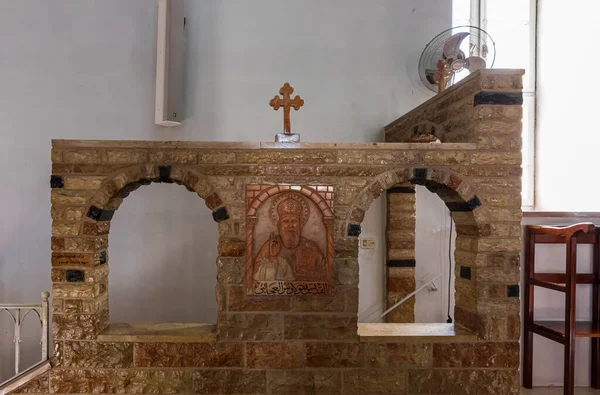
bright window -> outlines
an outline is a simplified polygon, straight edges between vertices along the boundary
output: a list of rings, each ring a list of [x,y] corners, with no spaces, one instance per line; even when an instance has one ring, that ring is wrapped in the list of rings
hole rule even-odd
[[[523,94],[524,98],[523,113],[523,179],[522,204],[524,208],[534,208],[534,164],[535,152],[534,141],[536,94],[536,60],[535,56],[536,42],[536,0],[453,0],[453,26],[471,25],[479,27],[488,32],[496,44],[496,58],[493,68],[520,68],[526,71],[523,80]]]

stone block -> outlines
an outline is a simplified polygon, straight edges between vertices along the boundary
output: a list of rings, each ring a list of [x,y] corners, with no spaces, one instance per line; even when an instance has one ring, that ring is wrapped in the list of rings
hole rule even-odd
[[[192,151],[184,150],[173,150],[155,151],[149,153],[149,162],[154,163],[168,163],[189,164],[193,164],[197,163],[197,153]]]
[[[429,165],[454,165],[458,164],[461,165],[468,164],[470,160],[468,152],[461,152],[445,151],[443,152],[426,152],[423,156],[423,160],[424,164]]]
[[[343,382],[344,394],[395,394],[397,395],[406,394],[408,389],[408,372],[395,369],[351,369],[343,371]]]
[[[518,369],[520,361],[519,357],[520,347],[518,342],[506,343],[489,343],[480,342],[471,344],[466,343],[454,344],[433,344],[433,355],[434,367],[439,368],[509,368]]]
[[[475,394],[498,395],[519,395],[520,380],[517,369],[509,370],[458,370],[448,369],[444,370],[437,369],[433,370],[413,370],[409,371],[409,394]]]
[[[306,354],[305,345],[301,343],[246,343],[247,363],[247,368],[258,369],[285,369],[302,368],[306,366]]]
[[[410,165],[418,163],[419,161],[418,153],[410,151],[402,151],[374,150],[367,152],[367,164],[384,165],[389,164],[406,165]]]
[[[87,369],[108,368],[112,369],[133,368],[133,343],[110,343],[88,342],[66,341],[57,343],[59,346],[57,354],[57,368],[80,369]]]
[[[357,285],[359,280],[359,268],[357,259],[348,258],[348,259],[335,259],[336,273],[336,283],[344,285]]]
[[[218,283],[223,284],[242,284],[243,280],[243,276],[245,271],[243,258],[239,258],[219,257],[217,261],[217,279]]]
[[[471,154],[471,164],[476,165],[516,165],[521,164],[522,157],[520,151],[518,152],[479,152]]]
[[[283,339],[283,333],[284,317],[280,314],[251,314],[233,313],[225,314],[225,313],[220,316],[217,326],[217,338],[220,340],[239,340],[262,341],[274,341]]]
[[[492,136],[488,135],[480,136],[477,139],[478,146],[482,149],[502,151],[508,151],[519,150],[521,149],[522,141],[521,136],[517,136],[513,134],[509,134],[505,135],[498,135]],[[512,125],[510,126],[512,130]]]
[[[224,238],[219,241],[218,248],[218,252],[220,257],[239,257],[244,256],[245,250],[245,242],[241,240],[237,239],[229,238]]]
[[[308,343],[306,346],[306,361],[308,367],[337,367],[341,368],[360,367],[364,367],[364,352],[363,343]]]
[[[393,277],[387,279],[387,293],[403,293],[407,294],[415,290],[416,282],[414,278],[405,277],[403,278]]]
[[[336,163],[341,164],[365,164],[367,160],[367,152],[363,150],[342,150],[338,151]]]
[[[139,343],[135,345],[135,367],[148,368],[168,368],[191,367],[244,367],[244,343],[213,343]]]
[[[49,393],[49,377],[50,373],[46,372],[28,382],[24,385],[20,387],[15,391],[10,394],[26,394],[24,393],[33,394],[45,394]]]
[[[227,305],[227,311],[242,311],[255,312],[270,311],[274,312],[279,311],[290,311],[290,298],[273,296],[250,297],[245,294],[244,287],[240,286],[228,286]]]
[[[61,222],[53,221],[52,226],[52,236],[59,237],[72,236],[76,236],[80,233],[81,223],[79,222]]]
[[[93,191],[85,190],[75,190],[55,189],[51,189],[51,201],[52,205],[78,206],[82,206],[86,205],[93,195]]]
[[[520,283],[520,268],[484,267],[486,268],[477,268],[477,279],[478,283],[510,284]]]
[[[346,311],[345,309],[346,295],[349,293],[350,289],[346,288],[336,287],[335,292],[333,296],[318,295],[314,296],[296,296],[291,299],[291,311],[298,312],[341,312]]]
[[[286,315],[284,319],[284,338],[290,340],[297,340],[308,339],[323,340],[327,339],[334,340],[353,340],[357,339],[357,318],[355,315],[351,316],[331,315]]]
[[[366,366],[374,368],[397,368],[401,369],[410,368],[423,368],[432,366],[433,361],[432,344],[426,344],[390,343],[366,343],[365,354]]]
[[[103,181],[107,178],[104,176],[66,176],[68,177],[63,177],[64,181],[64,188],[68,190],[95,190],[99,189]]]
[[[52,286],[52,293],[53,297],[60,298],[94,298],[100,295],[101,291],[100,284],[96,284],[84,283],[78,282],[80,283],[54,283]]]
[[[198,156],[198,163],[219,164],[227,164],[236,162],[236,154],[233,152],[226,152],[213,151],[209,152],[200,152]]]
[[[108,309],[108,293],[105,292],[96,298],[92,299],[67,299],[63,300],[63,313],[68,315],[91,314],[95,314]]]
[[[396,308],[385,316],[386,322],[391,323],[414,323],[415,321],[414,312],[415,302],[413,297]],[[388,301],[387,307],[389,308],[393,306],[396,302],[400,300],[408,294],[404,293],[388,293],[387,297]]]
[[[72,393],[102,393],[106,394],[113,393],[144,394],[152,393],[156,394],[189,393],[193,390],[193,385],[192,371],[158,371],[90,370],[53,369],[50,373],[50,392],[67,394]]]
[[[510,252],[517,253],[521,251],[521,238],[483,238],[481,237],[477,239],[477,250],[481,252]],[[514,236],[521,236],[518,234]]]
[[[415,253],[414,249],[388,249],[388,259],[391,260],[415,259]]]
[[[77,164],[91,164],[102,163],[102,150],[82,149],[78,149],[76,150],[70,150],[62,152],[62,160],[64,163]]]
[[[105,328],[108,324],[108,309],[96,314],[82,314],[78,315],[72,314],[57,314],[53,315],[52,329],[54,340],[95,340],[97,334]]]
[[[78,221],[82,219],[84,214],[84,210],[86,210],[82,207],[70,207],[66,209],[66,214],[64,219],[68,221]]]
[[[268,390],[270,394],[292,395],[311,394],[331,395],[336,394],[342,394],[341,371],[337,370],[323,369],[317,370],[273,370],[268,372]]]
[[[214,394],[218,393],[233,394],[261,394],[266,393],[267,387],[266,372],[263,370],[230,370],[221,369],[217,370],[203,370],[192,372],[193,382],[192,393],[199,394]]]
[[[99,221],[97,222],[84,222],[83,227],[83,235],[90,236],[99,236],[108,235],[110,230],[110,221]]]
[[[110,164],[132,164],[143,163],[147,162],[148,156],[147,151],[143,150],[109,150],[105,152],[106,162]]]

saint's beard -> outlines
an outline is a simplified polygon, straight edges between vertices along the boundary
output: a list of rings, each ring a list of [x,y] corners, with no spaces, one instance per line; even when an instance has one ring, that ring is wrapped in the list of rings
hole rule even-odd
[[[283,246],[287,248],[294,248],[298,246],[300,242],[300,232],[294,231],[281,231],[280,234]]]

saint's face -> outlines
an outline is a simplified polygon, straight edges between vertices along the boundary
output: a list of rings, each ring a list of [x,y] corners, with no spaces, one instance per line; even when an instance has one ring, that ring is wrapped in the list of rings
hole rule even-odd
[[[283,245],[287,248],[294,248],[299,245],[301,233],[300,218],[296,216],[282,216],[279,221],[278,227],[282,241]]]

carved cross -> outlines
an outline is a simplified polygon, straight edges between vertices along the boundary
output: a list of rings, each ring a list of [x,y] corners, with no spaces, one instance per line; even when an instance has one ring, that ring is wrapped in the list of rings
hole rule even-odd
[[[286,82],[280,89],[279,92],[283,97],[281,98],[277,95],[269,102],[270,106],[277,110],[282,106],[284,110],[284,134],[291,135],[291,131],[290,110],[292,106],[296,111],[300,109],[304,105],[304,100],[297,95],[292,99],[289,98],[294,91],[290,84]]]

